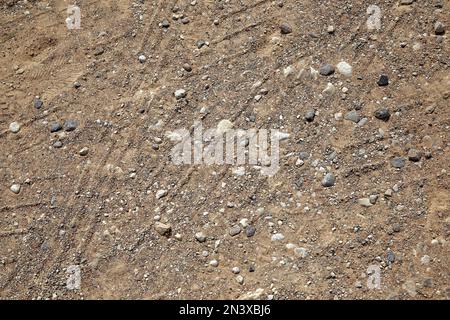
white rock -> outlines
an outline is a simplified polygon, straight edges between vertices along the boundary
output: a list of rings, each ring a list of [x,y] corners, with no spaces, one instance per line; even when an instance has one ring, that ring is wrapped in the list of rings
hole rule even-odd
[[[21,127],[20,123],[16,122],[12,122],[9,126],[9,130],[13,133],[17,133],[19,132]]]
[[[219,263],[218,261],[214,259],[215,260],[212,260],[209,262],[210,266],[215,267],[216,267],[220,264]]]
[[[324,94],[328,95],[332,95],[335,91],[336,90],[334,85],[332,83],[328,83],[326,87],[322,92]]]
[[[138,58],[141,63],[144,63],[146,60],[146,56],[144,55],[140,55]]]
[[[159,199],[167,195],[167,190],[165,190],[161,189],[162,190],[158,190],[156,193],[156,199]]]
[[[272,234],[271,241],[281,241],[285,239],[284,235],[280,233],[277,233],[273,235]]]
[[[306,249],[302,247],[298,247],[294,249],[294,253],[298,256],[302,258],[306,258],[308,254],[308,253]]]
[[[18,184],[15,184],[11,185],[10,189],[13,193],[18,194],[19,194],[20,190],[21,190],[21,186]]]
[[[336,67],[338,72],[347,77],[351,77],[352,73],[352,66],[347,63],[348,62],[343,61],[339,63],[338,63]]]
[[[175,91],[174,94],[176,98],[177,99],[181,99],[186,97],[186,90],[182,89],[179,89]]]

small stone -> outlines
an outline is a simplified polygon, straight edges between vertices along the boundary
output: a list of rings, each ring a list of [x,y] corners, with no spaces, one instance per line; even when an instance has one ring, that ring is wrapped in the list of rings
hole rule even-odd
[[[87,147],[83,147],[79,152],[79,155],[82,156],[86,156],[88,154],[89,150]]]
[[[335,71],[335,69],[333,65],[329,64],[325,64],[321,66],[319,70],[319,74],[323,76],[327,76],[332,75]]]
[[[308,255],[308,253],[306,249],[302,247],[297,247],[295,248],[294,249],[294,253],[301,258],[306,258]]]
[[[327,173],[322,180],[321,183],[323,187],[330,187],[334,186],[335,182],[335,176],[331,173]]]
[[[236,281],[240,284],[242,285],[244,283],[244,279],[243,276],[239,275],[236,277]]]
[[[358,123],[361,119],[361,117],[356,110],[353,110],[349,112],[344,116],[345,121],[346,120],[351,121],[355,123]]]
[[[430,256],[426,255],[424,255],[421,259],[421,263],[424,264],[428,264],[432,261],[431,260]]]
[[[185,18],[182,18],[181,22],[184,24],[186,24],[190,23],[190,19],[187,17],[183,17]]]
[[[19,194],[21,189],[21,185],[19,184],[14,184],[12,185],[11,185],[10,189],[13,193],[18,194]]]
[[[292,28],[289,24],[285,23],[282,23],[280,26],[280,30],[281,34],[288,34],[292,33]]]
[[[246,228],[246,236],[248,237],[252,237],[254,236],[256,232],[256,228],[254,226],[250,225],[249,224]]]
[[[233,128],[233,123],[225,118],[218,123],[216,131],[217,134],[220,135],[224,133]]]
[[[376,203],[378,199],[378,195],[376,194],[372,195],[370,195],[369,198],[371,204],[376,204]]]
[[[185,98],[187,94],[186,95],[186,90],[182,89],[181,89],[174,91],[174,94],[177,100],[180,99]]]
[[[309,122],[310,122],[314,121],[315,115],[316,115],[315,110],[311,109],[309,110],[305,113],[305,119]]]
[[[190,64],[186,63],[183,65],[183,69],[188,72],[191,72],[192,70],[192,66]]]
[[[362,199],[358,199],[358,204],[359,204],[364,207],[369,207],[373,205],[370,201],[370,199],[368,198],[360,198]]]
[[[198,40],[196,43],[197,48],[200,49],[207,44],[206,43],[204,40]]]
[[[176,234],[175,234],[174,238],[179,241],[183,240],[182,239],[182,235],[178,233]]]
[[[16,122],[11,122],[9,126],[9,130],[13,133],[17,133],[19,132],[21,127],[20,123]]]
[[[393,193],[393,190],[391,189],[389,189],[385,191],[384,196],[387,197],[391,197]]]
[[[233,267],[232,269],[232,273],[237,274],[241,273],[240,272],[240,268],[238,267]]]
[[[77,81],[73,83],[73,87],[76,89],[80,88],[81,86],[81,84]]]
[[[441,35],[445,33],[445,27],[443,23],[439,21],[437,21],[434,26],[434,30],[436,35]]]
[[[36,109],[38,109],[42,108],[43,104],[42,100],[38,97],[35,97],[33,100],[33,104]]]
[[[167,236],[170,235],[171,231],[171,227],[170,225],[159,222],[155,222],[154,227],[157,232],[161,235],[163,236]]]
[[[384,108],[379,108],[381,109],[377,109],[374,113],[374,115],[377,119],[385,121],[388,121],[390,117],[390,113],[388,109]]]
[[[139,55],[138,59],[140,63],[142,63],[146,62],[146,56],[142,54],[143,55]]]
[[[210,266],[214,267],[218,267],[219,263],[215,258],[213,261],[212,259],[209,263]]]
[[[73,120],[66,120],[64,123],[63,128],[64,126],[64,130],[68,132],[73,131],[76,129],[78,124],[77,121]]]
[[[62,130],[62,125],[58,122],[53,122],[50,126],[50,132],[52,133],[57,132],[61,130]]]
[[[239,225],[234,225],[234,227],[233,225],[229,231],[229,235],[233,237],[237,235],[241,232],[241,229]]]
[[[161,23],[161,27],[166,29],[170,27],[170,22],[166,19],[164,19]]]
[[[167,195],[168,191],[163,189],[161,189],[157,191],[156,194],[156,199],[160,199],[165,196]]]
[[[395,254],[391,251],[389,251],[387,255],[387,261],[390,265],[391,264],[395,261]]]
[[[398,168],[399,169],[404,167],[406,163],[405,159],[401,157],[396,157],[391,160],[391,164],[394,168]]]
[[[196,240],[202,243],[206,241],[206,237],[203,232],[199,232],[195,234],[195,236]]]
[[[378,85],[381,86],[387,86],[389,83],[389,79],[387,75],[381,75],[378,81],[377,82]]]
[[[412,148],[408,151],[408,159],[413,162],[417,162],[421,160],[422,154],[419,150]]]
[[[327,27],[327,31],[329,34],[333,34],[335,31],[335,30],[334,26],[329,26]]]
[[[273,235],[272,234],[271,241],[281,241],[285,239],[284,235],[280,233],[277,233]]]
[[[61,141],[59,140],[55,141],[53,144],[53,148],[61,148],[63,145]]]
[[[340,62],[339,62],[336,67],[338,72],[343,75],[347,77],[351,77],[352,75],[352,66],[346,62],[344,61]]]
[[[400,3],[400,5],[410,5],[415,1],[413,0],[401,0]]]

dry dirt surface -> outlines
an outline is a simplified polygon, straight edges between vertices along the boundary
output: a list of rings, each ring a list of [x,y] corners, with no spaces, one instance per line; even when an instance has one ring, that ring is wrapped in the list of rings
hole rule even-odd
[[[337,1],[289,0],[241,0],[31,1],[0,0],[0,299],[448,299],[450,295],[449,253],[450,197],[450,143],[449,0],[349,0]],[[242,129],[276,129],[290,136],[280,142],[280,168],[274,176],[260,174],[266,162],[241,165],[174,165],[170,154],[174,144],[169,133],[182,127],[192,131],[196,120],[205,128],[215,128],[222,121]],[[81,29],[68,29],[66,22],[68,5],[76,5],[81,11]]]

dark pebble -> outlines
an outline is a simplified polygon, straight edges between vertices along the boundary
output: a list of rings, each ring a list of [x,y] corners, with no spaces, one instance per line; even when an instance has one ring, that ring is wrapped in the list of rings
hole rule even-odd
[[[309,122],[310,122],[314,121],[315,115],[315,110],[311,109],[312,110],[308,110],[305,115],[305,119]]]
[[[53,134],[53,132],[57,132],[61,130],[62,129],[62,125],[60,123],[56,122],[52,123],[50,127],[50,130]]]
[[[280,25],[280,30],[281,34],[288,34],[292,33],[292,28],[289,24],[285,23],[284,23]]]
[[[387,86],[389,83],[389,79],[387,75],[381,75],[377,83],[380,86]]]
[[[256,228],[254,226],[250,225],[249,224],[246,228],[246,233],[247,237],[250,237],[254,236],[255,232],[256,232]]]
[[[38,109],[42,108],[43,104],[42,100],[39,99],[41,98],[34,98],[33,103],[34,107],[37,109]]]
[[[374,112],[374,116],[378,119],[385,121],[388,121],[390,117],[390,113],[388,109],[384,108],[380,108]]]
[[[335,69],[333,65],[329,64],[325,64],[321,66],[319,70],[320,75],[327,76],[332,75],[335,71]]]

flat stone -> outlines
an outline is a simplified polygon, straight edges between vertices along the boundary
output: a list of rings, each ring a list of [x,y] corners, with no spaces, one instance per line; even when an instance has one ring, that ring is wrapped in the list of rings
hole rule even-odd
[[[170,235],[171,230],[171,226],[169,224],[165,224],[160,222],[155,222],[154,227],[155,229],[160,235],[165,236]]]
[[[413,162],[417,162],[421,160],[422,154],[419,150],[412,148],[408,151],[408,159]]]
[[[157,191],[155,197],[157,198],[155,199],[160,199],[165,196],[167,195],[168,191],[163,189]]]
[[[239,225],[235,225],[231,227],[229,231],[229,235],[233,237],[238,235],[241,231],[241,229]]]
[[[82,156],[86,156],[88,154],[89,150],[87,147],[83,147],[79,152],[79,155]]]
[[[355,123],[358,123],[361,119],[361,117],[356,110],[353,110],[349,112],[344,116],[345,121],[346,120],[351,121]]]
[[[281,241],[285,239],[284,235],[280,233],[277,233],[273,235],[272,234],[271,241]]]
[[[403,168],[405,166],[406,162],[404,158],[400,157],[396,157],[391,160],[391,165],[395,168]]]
[[[68,132],[73,131],[77,128],[78,124],[76,120],[66,120],[63,126],[64,130]]]
[[[358,204],[364,207],[369,207],[373,205],[370,200],[369,198],[360,198],[362,199],[358,199]]]

